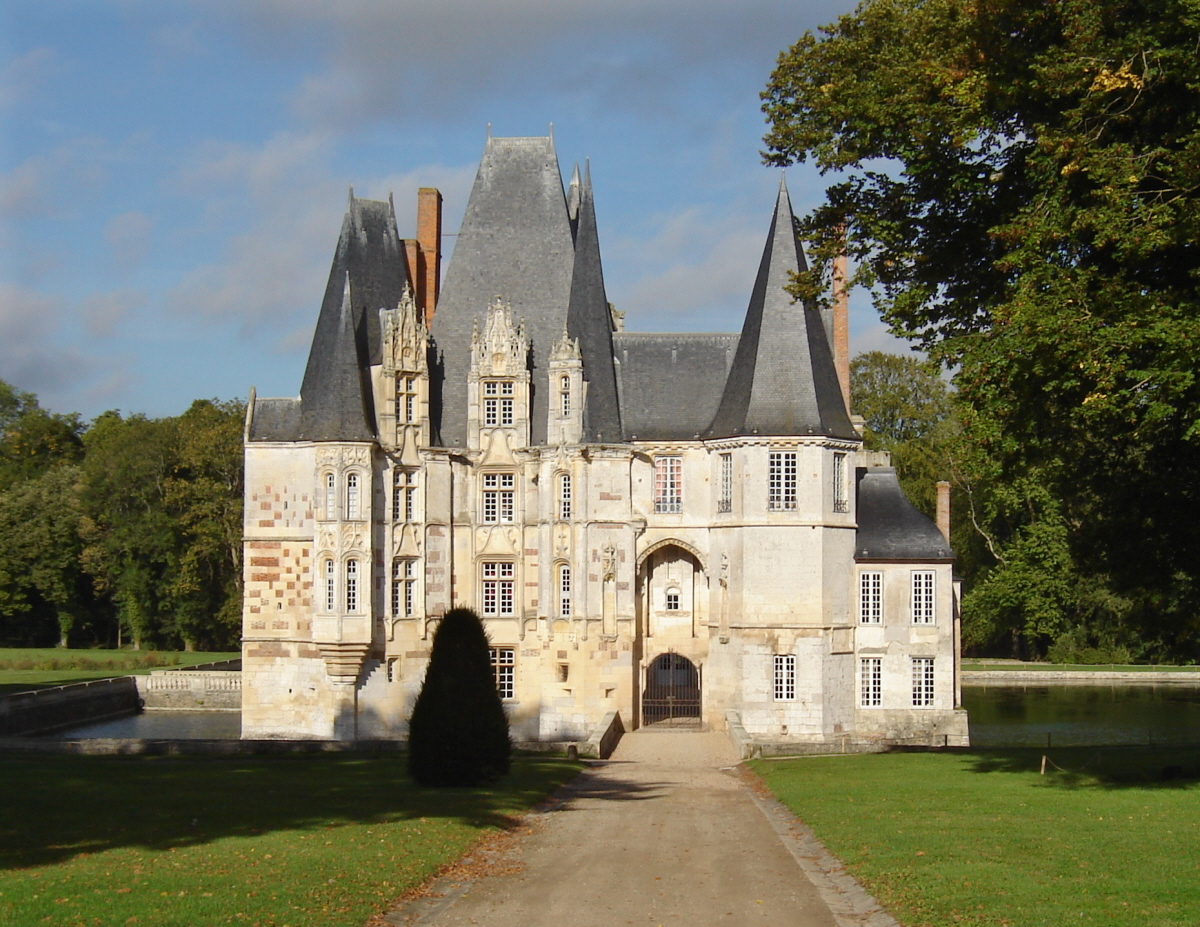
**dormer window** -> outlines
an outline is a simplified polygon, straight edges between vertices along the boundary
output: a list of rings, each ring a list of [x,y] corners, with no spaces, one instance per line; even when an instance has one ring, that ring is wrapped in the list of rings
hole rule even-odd
[[[398,424],[416,424],[416,381],[414,377],[406,375],[398,375],[396,379],[396,416]]]
[[[569,417],[571,410],[570,378],[567,376],[562,376],[560,380],[560,398],[561,416],[564,418]]]
[[[484,426],[509,426],[513,425],[514,399],[514,383],[510,380],[489,380],[484,382]]]
[[[505,523],[513,523],[514,517],[515,478],[514,473],[489,473],[483,475],[482,512],[481,522],[490,524]]]

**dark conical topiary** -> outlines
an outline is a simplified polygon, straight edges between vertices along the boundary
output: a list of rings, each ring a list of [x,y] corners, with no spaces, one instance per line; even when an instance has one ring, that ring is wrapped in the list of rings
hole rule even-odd
[[[474,786],[500,778],[509,772],[511,748],[507,719],[495,682],[486,633],[478,615],[469,608],[455,608],[446,613],[435,632],[426,676],[409,721],[409,772],[419,784],[429,786]]]

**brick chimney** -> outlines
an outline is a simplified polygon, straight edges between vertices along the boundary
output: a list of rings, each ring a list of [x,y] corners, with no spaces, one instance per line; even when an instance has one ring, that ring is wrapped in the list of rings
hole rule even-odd
[[[440,272],[442,224],[442,196],[437,188],[420,188],[418,192],[417,215],[417,266],[416,295],[417,303],[424,313],[426,325],[431,324],[440,290]]]
[[[833,258],[832,273],[833,322],[833,350],[835,366],[847,413],[851,411],[849,341],[848,324],[848,272],[845,245],[845,229],[842,225],[837,231],[841,242],[838,254]]]
[[[936,485],[937,492],[936,513],[936,525],[948,543],[950,542],[951,522],[950,508],[951,504],[951,484],[947,481],[939,481]]]

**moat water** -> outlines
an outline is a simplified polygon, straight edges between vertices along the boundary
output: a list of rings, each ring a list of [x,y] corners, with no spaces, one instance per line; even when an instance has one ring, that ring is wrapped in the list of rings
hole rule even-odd
[[[1200,686],[1173,684],[1140,685],[1093,685],[968,686],[962,689],[963,705],[968,711],[972,746],[1080,746],[1133,744],[1200,744]]]
[[[976,747],[1105,745],[1112,744],[1200,744],[1200,686],[1172,684],[1098,686],[972,686],[963,688],[963,703],[969,714],[971,742]],[[52,735],[58,739],[125,738],[158,739],[238,739],[241,731],[240,714],[234,711],[149,711],[79,727]]]

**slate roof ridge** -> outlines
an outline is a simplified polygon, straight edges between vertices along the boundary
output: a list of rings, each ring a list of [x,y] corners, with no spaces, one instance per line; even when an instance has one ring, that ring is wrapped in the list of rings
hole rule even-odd
[[[793,273],[808,269],[796,233],[785,180],[781,179],[772,220],[732,366],[718,409],[704,437],[716,438],[747,434],[778,435],[819,434],[858,440],[841,396],[830,343],[818,308],[796,303],[785,289]]]
[[[579,199],[570,295],[565,330],[569,337],[578,341],[583,363],[583,375],[588,384],[584,412],[584,436],[587,441],[616,441],[622,437],[620,404],[618,396],[611,320],[604,283],[589,163],[585,164],[584,179],[578,190]]]

